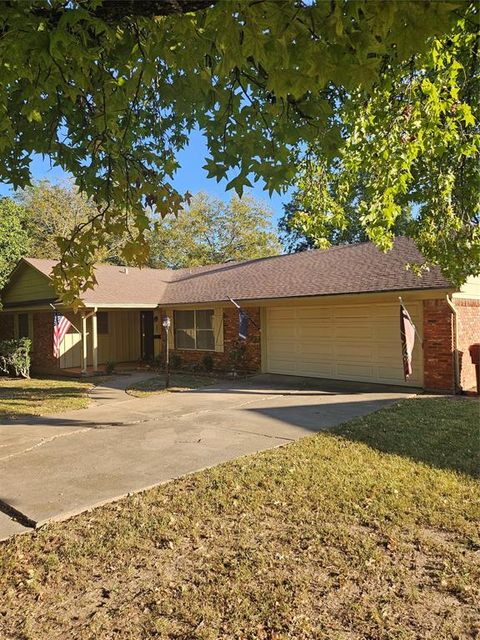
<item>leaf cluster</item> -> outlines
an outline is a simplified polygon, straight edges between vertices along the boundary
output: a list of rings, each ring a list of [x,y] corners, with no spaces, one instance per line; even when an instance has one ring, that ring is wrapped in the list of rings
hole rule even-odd
[[[424,265],[410,265],[419,272],[431,264],[438,264],[453,283],[461,285],[469,275],[478,275],[480,270],[480,74],[478,8],[471,5],[470,12],[459,20],[448,36],[431,39],[428,51],[412,57],[410,61],[396,68],[389,65],[368,95],[356,90],[345,96],[341,109],[343,142],[336,154],[329,156],[321,139],[312,145],[310,158],[305,163],[298,184],[301,206],[294,222],[298,230],[323,247],[331,241],[330,230],[354,228],[359,222],[364,235],[385,250],[389,249],[405,211],[411,208],[413,215],[405,229],[427,259]]]

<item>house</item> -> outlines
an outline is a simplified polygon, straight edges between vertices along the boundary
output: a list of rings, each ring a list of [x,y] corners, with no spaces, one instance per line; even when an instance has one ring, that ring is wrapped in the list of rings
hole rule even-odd
[[[411,386],[440,391],[468,389],[475,385],[475,369],[468,352],[472,344],[480,342],[480,278],[470,278],[462,288],[456,288],[434,267],[420,276],[406,269],[406,264],[424,261],[411,240],[398,237],[391,252],[383,253],[370,243],[356,244],[275,257],[176,270],[160,270],[100,265],[96,267],[97,286],[83,295],[83,306],[77,313],[62,306],[56,298],[49,275],[54,261],[39,259],[22,259],[13,271],[2,294],[3,309],[0,313],[0,339],[16,336],[28,336],[33,340],[32,370],[47,373],[98,366],[109,361],[132,362],[162,357],[167,340],[161,321],[166,315],[172,320],[169,332],[170,355],[184,367],[203,364],[206,354],[216,369],[231,370],[233,356],[240,353],[245,370]],[[409,311],[424,345],[417,339],[413,355],[413,374],[406,382],[403,377],[399,322],[399,296]],[[59,359],[53,356],[53,305],[74,323],[63,341]],[[238,311],[228,298],[238,301],[250,317],[247,341],[238,343],[239,320]]]

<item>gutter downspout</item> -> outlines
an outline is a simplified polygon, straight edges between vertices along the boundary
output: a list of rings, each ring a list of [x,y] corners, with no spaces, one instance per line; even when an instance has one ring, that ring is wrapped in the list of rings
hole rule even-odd
[[[448,294],[446,296],[446,301],[452,311],[454,320],[454,377],[455,393],[461,392],[460,377],[460,367],[458,345],[458,311]]]

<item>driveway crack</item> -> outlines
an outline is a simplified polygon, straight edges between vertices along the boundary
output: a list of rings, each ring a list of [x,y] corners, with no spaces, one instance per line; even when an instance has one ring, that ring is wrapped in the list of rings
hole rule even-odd
[[[12,453],[0,458],[0,462],[6,461],[22,455],[41,447],[60,438],[72,436],[73,435],[91,430],[90,426],[85,428],[77,429],[73,431],[66,433],[59,434],[46,438],[41,439],[40,441],[26,448],[16,452]],[[0,505],[0,511],[1,509],[1,503]]]

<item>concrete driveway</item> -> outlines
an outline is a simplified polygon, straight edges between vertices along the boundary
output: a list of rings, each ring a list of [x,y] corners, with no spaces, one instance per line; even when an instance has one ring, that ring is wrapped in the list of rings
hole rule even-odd
[[[25,529],[23,525],[40,526],[48,521],[62,519],[120,497],[240,456],[275,447],[379,409],[397,400],[412,395],[412,389],[282,376],[262,375],[240,382],[226,382],[194,391],[156,395],[139,399],[128,396],[122,390],[125,382],[95,389],[94,404],[87,409],[54,416],[34,417],[27,422],[0,425],[0,540]]]

